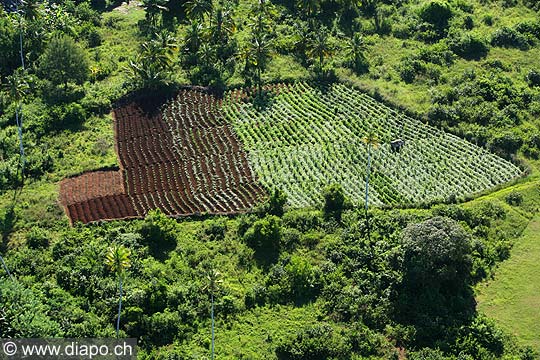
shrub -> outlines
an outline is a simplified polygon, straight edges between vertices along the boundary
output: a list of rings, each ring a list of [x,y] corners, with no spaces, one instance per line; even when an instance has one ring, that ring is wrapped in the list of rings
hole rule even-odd
[[[474,359],[487,358],[502,358],[504,351],[508,339],[502,330],[498,328],[493,321],[483,316],[477,316],[471,324],[460,329],[460,333],[456,342],[456,344],[463,354],[471,355]],[[485,353],[488,352],[490,356]]]
[[[304,258],[294,254],[284,269],[287,275],[291,290],[291,294],[294,300],[301,303],[310,299],[318,293],[320,286],[320,270],[312,265]]]
[[[472,60],[477,60],[482,58],[486,56],[489,51],[488,45],[481,39],[475,35],[468,33],[462,33],[464,34],[458,35],[450,40],[450,47],[453,52],[459,56],[465,59]]]
[[[470,30],[474,28],[474,20],[472,16],[471,15],[467,15],[463,20],[463,24],[465,28],[465,29]]]
[[[344,209],[345,199],[345,195],[342,188],[340,184],[333,184],[328,186],[323,189],[323,199],[324,197],[323,213],[328,217],[333,217],[339,220]]]
[[[55,85],[59,85],[63,84],[65,89],[70,81],[80,85],[88,78],[89,72],[89,63],[85,51],[70,37],[63,35],[53,37],[49,42],[43,54],[40,59],[39,68],[39,72],[44,78],[49,80]]]
[[[403,279],[398,291],[398,297],[395,304],[398,310],[398,319],[402,324],[415,326],[417,330],[416,342],[418,346],[428,346],[446,337],[448,328],[458,326],[468,321],[474,312],[475,303],[471,287],[472,252],[470,237],[459,224],[450,219],[441,217],[434,217],[423,222],[409,225],[403,232],[403,261],[402,265]]]
[[[280,189],[274,189],[266,204],[265,209],[268,214],[277,216],[281,217],[284,213],[284,207],[287,201],[287,195]]]
[[[46,248],[49,244],[49,234],[42,229],[37,227],[33,227],[26,235],[26,242],[28,247],[33,249]]]
[[[210,219],[205,221],[199,232],[199,236],[206,240],[211,241],[215,241],[224,240],[227,229],[226,219],[215,218],[217,219]]]
[[[526,76],[526,80],[529,86],[532,87],[540,86],[540,72],[536,70],[530,69]]]
[[[522,139],[516,134],[512,132],[510,132],[497,136],[492,139],[490,143],[490,147],[491,151],[495,152],[503,156],[508,157],[513,154],[521,147],[523,143],[523,139]]]
[[[255,250],[258,257],[264,260],[274,260],[279,251],[281,235],[281,221],[277,216],[271,215],[267,215],[265,218],[255,221],[252,226],[248,229],[244,235],[244,240],[249,246]]]
[[[527,37],[520,33],[515,30],[508,27],[504,27],[495,31],[492,36],[491,41],[491,45],[495,46],[504,47],[511,47],[518,48],[522,50],[527,50],[530,46]]]
[[[321,216],[319,211],[301,210],[296,210],[294,211],[290,211],[285,214],[283,218],[283,222],[284,226],[296,229],[301,232],[305,232],[317,230],[322,226],[323,220]]]
[[[439,29],[443,29],[447,27],[450,19],[452,18],[453,14],[452,10],[449,4],[445,1],[431,1],[423,6],[420,10],[419,15],[422,20],[429,23],[434,25]]]
[[[514,206],[518,206],[522,204],[523,200],[523,196],[521,193],[514,191],[510,192],[505,198],[505,201],[509,204]]]
[[[488,26],[492,26],[493,24],[493,16],[490,14],[485,14],[483,17],[482,21]]]
[[[336,333],[330,325],[326,324],[319,324],[308,328],[305,328],[298,332],[295,337],[286,340],[277,346],[276,350],[276,354],[279,360],[308,360],[331,359],[338,360],[350,359],[351,351],[351,347],[343,336]]]
[[[142,237],[142,243],[149,246],[150,251],[154,257],[163,257],[166,252],[173,250],[176,246],[176,241],[175,230],[176,224],[175,220],[169,218],[159,210],[151,210],[148,214],[140,226],[139,232]]]

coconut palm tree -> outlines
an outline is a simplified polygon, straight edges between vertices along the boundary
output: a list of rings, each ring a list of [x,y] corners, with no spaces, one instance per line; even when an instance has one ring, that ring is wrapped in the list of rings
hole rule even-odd
[[[322,69],[323,67],[325,57],[329,56],[332,52],[332,49],[329,43],[329,34],[327,28],[322,25],[318,30],[313,33],[309,43],[309,56],[314,59],[318,59],[319,63],[319,69]]]
[[[30,87],[28,82],[29,78],[23,68],[19,68],[11,75],[6,78],[6,82],[3,87],[3,90],[12,103],[16,103],[15,113],[19,139],[19,147],[21,159],[21,165],[22,181],[24,181],[25,156],[22,132],[23,128],[22,117],[22,105],[24,97],[30,91]]]
[[[297,7],[298,5],[298,10],[303,14],[305,14],[307,18],[311,18],[317,11],[318,10],[320,5],[320,1],[318,0],[298,0]]]
[[[145,16],[147,21],[152,27],[154,30],[157,26],[157,22],[158,16],[161,12],[170,10],[165,6],[166,2],[165,0],[143,0],[142,6],[145,11]]]
[[[214,295],[219,289],[219,285],[223,282],[220,278],[222,274],[218,271],[213,269],[208,273],[207,278],[208,282],[206,286],[205,286],[203,290],[209,290],[211,297],[211,359],[214,360],[214,341],[215,343],[214,336]]]
[[[259,96],[262,92],[262,80],[261,78],[262,74],[266,68],[270,55],[271,44],[265,35],[259,37],[255,36],[250,44],[251,46],[252,62],[256,70],[256,79],[258,92]]]
[[[363,142],[367,145],[368,159],[366,175],[365,196],[365,205],[366,219],[367,217],[368,208],[369,194],[368,195],[369,188],[369,182],[371,166],[371,153],[372,149],[376,149],[379,145],[379,140],[377,136],[376,136],[374,132],[369,132],[367,136],[363,138]]]
[[[109,269],[117,275],[119,284],[119,300],[118,315],[116,327],[116,335],[118,338],[122,304],[123,280],[126,271],[130,266],[130,262],[129,258],[130,254],[130,250],[126,248],[122,245],[114,245],[108,248],[105,260],[105,264],[109,267]]]
[[[363,53],[366,49],[366,44],[363,37],[360,33],[355,33],[351,39],[346,43],[345,50],[346,56],[355,71],[359,71],[362,65],[364,59],[364,55]]]
[[[212,4],[212,0],[192,0],[186,3],[187,7],[187,13],[188,17],[192,20],[197,20],[200,22],[204,22],[204,17],[210,15],[212,12],[213,7]]]

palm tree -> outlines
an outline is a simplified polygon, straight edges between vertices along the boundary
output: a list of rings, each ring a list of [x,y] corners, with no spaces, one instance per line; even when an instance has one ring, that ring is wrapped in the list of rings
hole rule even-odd
[[[315,14],[319,7],[319,0],[298,0],[298,4],[297,5],[299,9],[300,12],[305,14],[307,18],[311,17]]]
[[[119,283],[119,302],[118,315],[116,327],[116,335],[118,338],[122,303],[123,279],[125,275],[125,271],[130,267],[130,262],[129,258],[130,254],[130,250],[126,248],[122,245],[116,245],[109,247],[105,259],[105,263],[110,269],[113,272],[117,275]]]
[[[214,295],[219,289],[219,285],[223,282],[220,278],[222,274],[218,271],[212,268],[207,276],[208,284],[202,289],[210,291],[211,296],[211,359],[214,360]]]
[[[367,136],[363,138],[363,142],[366,144],[368,153],[368,161],[366,174],[365,197],[365,205],[366,219],[367,219],[368,207],[369,193],[368,195],[369,185],[369,181],[371,166],[371,152],[372,148],[376,149],[379,145],[379,140],[377,136],[376,136],[374,132],[369,132]]]
[[[23,184],[24,182],[25,154],[22,133],[23,126],[22,119],[22,103],[25,96],[28,92],[30,88],[28,81],[28,76],[23,68],[18,69],[11,75],[6,78],[7,82],[3,87],[3,89],[9,99],[16,104],[15,113],[19,139],[19,147],[21,159],[21,169]]]
[[[165,0],[143,0],[142,6],[145,11],[145,15],[146,19],[154,30],[157,26],[157,18],[159,14],[163,11],[168,11],[168,8],[164,5],[166,4]]]
[[[203,23],[204,17],[212,13],[213,6],[212,5],[212,0],[192,0],[187,3],[187,14],[189,18],[193,20],[197,20]]]
[[[21,2],[20,11],[21,9],[24,14],[24,18],[27,20],[33,20],[37,18],[40,14],[39,12],[40,4],[38,0],[25,0]]]
[[[186,29],[186,33],[184,37],[184,43],[185,51],[192,54],[197,52],[203,41],[203,29],[204,29],[202,24],[195,20],[190,23],[190,24]]]
[[[309,55],[313,58],[318,58],[319,62],[319,69],[323,69],[324,58],[332,53],[331,47],[328,41],[329,35],[328,31],[326,27],[322,26],[314,33],[311,39],[309,44],[310,48],[309,51]]]
[[[361,34],[356,32],[351,39],[346,44],[345,50],[347,59],[349,59],[352,66],[355,71],[359,71],[364,55],[363,53],[366,49],[366,44]]]
[[[262,74],[266,68],[270,55],[271,44],[269,40],[264,35],[260,37],[255,36],[250,44],[251,46],[252,62],[255,67],[256,71],[256,77],[258,93],[260,96],[262,92],[262,80],[261,78]]]

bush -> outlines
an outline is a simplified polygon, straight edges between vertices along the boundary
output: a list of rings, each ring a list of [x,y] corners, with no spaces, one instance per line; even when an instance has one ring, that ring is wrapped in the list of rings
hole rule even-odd
[[[448,329],[461,325],[467,322],[474,313],[475,303],[471,287],[472,251],[470,237],[459,224],[449,218],[435,217],[420,223],[409,225],[403,232],[403,261],[402,266],[403,278],[395,304],[397,308],[399,323],[416,326],[417,331],[416,342],[418,346],[430,346],[436,341],[443,341],[448,334]]]
[[[281,230],[281,221],[277,216],[271,215],[267,215],[265,218],[255,221],[252,226],[248,229],[244,235],[244,240],[251,248],[255,250],[256,254],[261,260],[272,261],[277,257],[280,248]]]
[[[472,60],[477,60],[485,57],[489,51],[488,45],[481,39],[475,35],[468,33],[462,33],[464,34],[458,35],[450,40],[450,48],[456,55],[460,56],[465,59]]]
[[[348,343],[345,338],[335,332],[331,326],[327,324],[320,324],[307,328],[305,328],[298,332],[295,337],[288,339],[277,346],[275,351],[279,360],[315,360],[328,359],[341,360],[350,359],[351,351],[351,347]]]
[[[506,27],[496,30],[493,34],[491,40],[491,45],[495,46],[504,47],[511,47],[518,48],[522,50],[527,50],[530,46],[527,37],[513,29]]]
[[[323,220],[321,216],[319,211],[301,210],[296,210],[294,211],[290,211],[285,214],[283,218],[283,222],[284,226],[296,229],[301,232],[314,231],[318,229],[322,226]]]
[[[64,35],[53,37],[49,42],[43,54],[40,59],[39,68],[39,72],[44,78],[49,80],[55,85],[63,85],[65,89],[70,81],[77,84],[81,84],[88,78],[89,72],[89,63],[85,51],[71,38]]]
[[[264,211],[271,215],[279,216],[279,217],[283,216],[284,212],[284,207],[287,201],[287,195],[280,189],[274,189],[271,194],[268,200],[264,206]]]
[[[224,239],[227,229],[226,219],[215,218],[217,219],[210,219],[205,221],[199,232],[199,236],[205,240],[210,241],[219,241]]]
[[[523,139],[522,139],[516,134],[512,132],[510,132],[497,136],[491,140],[490,145],[490,150],[498,154],[507,158],[511,155],[516,153],[517,150],[521,147],[523,143]]]
[[[320,288],[320,270],[312,265],[304,258],[294,254],[284,269],[290,284],[292,298],[298,303],[302,303],[311,299],[317,294]]]
[[[342,212],[344,209],[345,199],[345,195],[342,188],[340,184],[333,184],[328,186],[323,189],[323,196],[324,200],[323,211],[326,217],[333,217],[340,221]]]
[[[452,10],[449,4],[445,1],[431,1],[423,6],[420,10],[419,15],[422,20],[429,23],[434,25],[439,29],[443,29],[447,27],[450,19],[452,18],[453,14]]]
[[[176,239],[175,230],[176,224],[175,220],[170,219],[159,210],[151,210],[148,214],[140,226],[139,232],[142,237],[143,244],[148,245],[151,253],[154,256],[160,258],[164,257],[167,252],[173,250],[176,246]]]
[[[472,356],[475,359],[488,358],[486,352],[489,352],[489,358],[501,358],[504,352],[505,346],[508,340],[503,331],[497,327],[493,321],[483,316],[477,316],[471,324],[460,329],[460,333],[456,342],[457,347],[465,354]]]
[[[518,206],[522,204],[523,200],[523,196],[521,193],[514,191],[510,192],[505,198],[505,201],[510,205],[514,206]]]
[[[42,229],[37,227],[33,227],[26,235],[26,243],[29,248],[34,249],[44,248],[48,247],[49,243],[49,234]]]
[[[526,78],[526,80],[529,86],[531,87],[535,87],[540,86],[540,72],[536,70],[532,70],[532,69],[527,73]]]

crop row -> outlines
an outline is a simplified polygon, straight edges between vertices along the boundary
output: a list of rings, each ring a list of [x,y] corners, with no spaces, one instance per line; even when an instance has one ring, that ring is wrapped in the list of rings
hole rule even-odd
[[[274,94],[270,106],[266,108],[257,108],[248,102],[235,101],[242,96],[237,94],[227,95],[223,102],[223,114],[232,124],[248,151],[255,170],[266,187],[281,187],[287,194],[291,205],[300,207],[320,203],[322,188],[327,184],[337,182],[342,184],[346,193],[356,205],[363,204],[367,159],[367,148],[362,139],[372,131],[379,137],[380,147],[373,150],[372,175],[369,200],[376,205],[410,204],[420,202],[444,200],[452,195],[459,196],[476,193],[506,182],[519,175],[520,171],[516,166],[466,141],[396,112],[366,95],[343,84],[336,84],[323,91],[309,86],[305,83],[294,83],[280,88],[279,94]],[[392,152],[390,142],[395,139],[406,140],[401,152]]]
[[[144,217],[151,209],[160,209],[168,215],[177,216],[205,213],[226,214],[249,210],[266,195],[260,185],[235,133],[220,114],[218,100],[213,96],[198,90],[182,90],[176,97],[160,107],[151,100],[133,102],[114,110],[116,148],[119,159],[121,170],[115,173],[115,178],[99,179],[98,173],[90,173],[89,178],[96,178],[89,182],[83,177],[66,180],[71,189],[77,189],[79,195],[66,195],[74,192],[65,187],[61,192],[61,198],[72,221],[88,222],[103,219],[134,217]],[[107,188],[114,189],[107,192]]]

